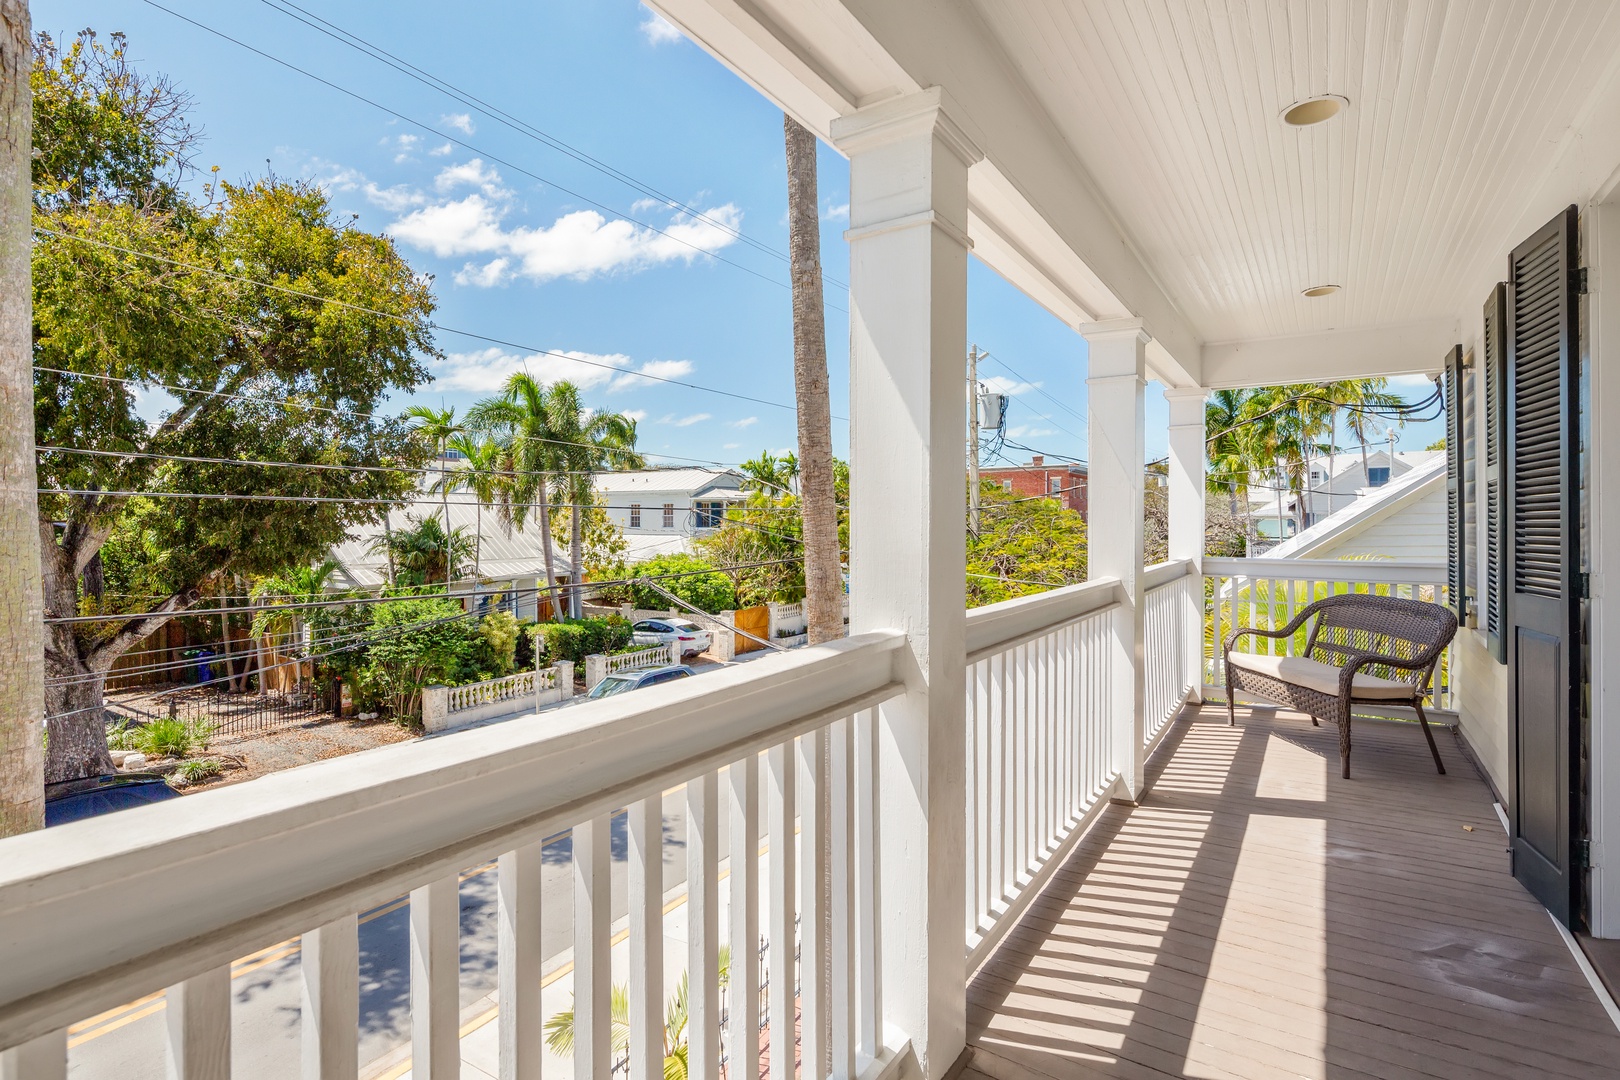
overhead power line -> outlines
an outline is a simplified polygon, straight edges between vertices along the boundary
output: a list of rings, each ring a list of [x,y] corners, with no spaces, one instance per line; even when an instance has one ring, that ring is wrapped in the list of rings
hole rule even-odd
[[[260,0],[267,6],[457,101],[475,111],[582,164],[729,234],[759,251],[785,262],[790,262],[789,255],[680,200],[560,139],[524,120],[377,45],[355,33],[289,0]],[[824,276],[825,283],[847,289],[847,284],[835,278]]]
[[[544,184],[600,210],[669,239],[696,252],[781,288],[791,289],[791,283],[782,281],[674,235],[666,230],[622,212],[517,164],[480,148],[467,141],[330,80],[152,0],[141,0],[146,4],[206,32],[408,124],[439,139],[443,139],[539,183]],[[847,314],[846,309],[828,306]]]
[[[566,353],[465,330],[430,321],[425,328],[536,355],[548,356],[583,365],[613,372],[621,377],[632,377],[691,389],[796,413],[796,406],[678,379],[655,375],[635,369],[583,358]],[[42,226],[35,226],[35,231],[184,269],[205,273],[281,293],[401,322],[411,322],[406,316],[259,280],[214,268],[172,259],[164,256]],[[831,417],[847,422],[847,417]]]

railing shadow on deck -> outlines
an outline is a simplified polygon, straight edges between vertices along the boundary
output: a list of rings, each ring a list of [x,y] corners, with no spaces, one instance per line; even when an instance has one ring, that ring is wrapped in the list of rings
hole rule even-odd
[[[1620,1052],[1620,1039],[1539,905],[1511,878],[1487,788],[1455,748],[1446,754],[1451,775],[1438,776],[1412,725],[1376,722],[1357,726],[1358,778],[1338,779],[1336,733],[1293,714],[1243,708],[1233,729],[1220,706],[1183,711],[1150,765],[1151,790],[1138,808],[1110,806],[969,986],[969,1042],[976,1050],[967,1076],[1442,1076],[1600,1076]]]

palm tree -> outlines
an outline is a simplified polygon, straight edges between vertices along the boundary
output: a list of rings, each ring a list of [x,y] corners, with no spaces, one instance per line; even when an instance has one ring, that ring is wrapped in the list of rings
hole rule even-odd
[[[501,396],[477,402],[467,413],[468,426],[491,439],[500,449],[499,461],[503,470],[508,473],[507,482],[495,491],[503,525],[523,528],[531,508],[535,510],[540,537],[548,593],[554,618],[560,618],[550,521],[551,474],[557,470],[558,448],[553,438],[547,406],[547,388],[525,371],[510,376]]]
[[[511,477],[510,471],[504,468],[503,449],[495,440],[463,431],[451,437],[447,444],[448,449],[457,453],[465,460],[465,465],[440,477],[429,490],[445,492],[465,490],[473,493],[475,499],[474,590],[475,605],[481,574],[482,509],[486,505],[493,506],[500,502]]]
[[[438,446],[440,477],[438,484],[443,502],[444,526],[447,544],[452,533],[448,510],[448,487],[444,486],[446,470],[446,456],[449,440],[465,433],[465,425],[456,422],[454,408],[435,409],[421,405],[412,405],[406,409],[405,416],[413,422],[412,430]],[[447,550],[446,564],[447,574],[452,561]],[[452,582],[446,577],[447,594]]]
[[[371,545],[371,551],[388,550],[402,580],[411,585],[426,585],[435,580],[460,577],[473,546],[461,526],[446,533],[436,516],[418,519],[407,515],[408,527],[376,538]]]
[[[1370,436],[1377,425],[1376,410],[1386,410],[1405,404],[1402,398],[1387,390],[1387,378],[1351,380],[1330,384],[1333,399],[1345,406],[1347,427],[1360,444],[1364,472],[1362,481],[1368,482],[1368,456],[1367,447]]]
[[[577,386],[565,381],[556,383],[545,392],[545,404],[548,428],[555,442],[556,458],[561,465],[554,484],[562,500],[570,506],[569,525],[570,560],[573,571],[569,597],[570,616],[577,618],[582,615],[583,513],[595,503],[594,473],[616,469],[644,467],[644,460],[634,451],[637,437],[636,421],[622,414],[590,410],[581,403]]]

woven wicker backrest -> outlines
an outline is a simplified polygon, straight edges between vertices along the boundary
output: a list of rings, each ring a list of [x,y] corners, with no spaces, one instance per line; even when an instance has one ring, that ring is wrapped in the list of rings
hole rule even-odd
[[[1439,605],[1418,600],[1363,594],[1345,594],[1327,598],[1311,605],[1316,611],[1316,621],[1311,630],[1305,655],[1333,666],[1342,666],[1354,654],[1371,652],[1421,664],[1415,671],[1376,663],[1362,670],[1374,676],[1411,682],[1424,687],[1442,650],[1453,638],[1457,625],[1454,613]]]

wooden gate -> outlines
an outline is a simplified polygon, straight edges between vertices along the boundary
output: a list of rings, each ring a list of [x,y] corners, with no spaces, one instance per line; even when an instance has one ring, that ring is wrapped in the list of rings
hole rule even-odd
[[[770,620],[768,606],[761,605],[735,611],[734,625],[740,630],[762,639],[768,638]],[[736,634],[735,653],[740,654],[765,648],[760,642],[745,637],[741,634]]]

